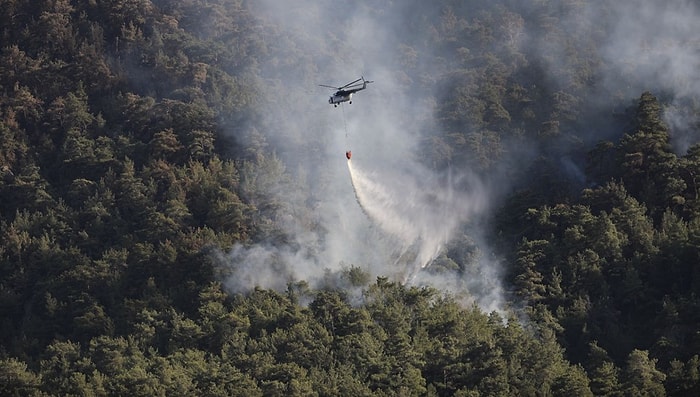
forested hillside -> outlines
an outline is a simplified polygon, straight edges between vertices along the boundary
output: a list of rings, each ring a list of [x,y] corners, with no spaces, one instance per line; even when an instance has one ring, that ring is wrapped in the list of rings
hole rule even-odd
[[[0,0],[0,396],[130,395],[311,396],[572,396],[699,395],[700,391],[700,161],[697,67],[681,68],[672,59],[696,65],[698,46],[682,22],[699,14],[696,6],[683,2],[651,11],[645,1],[631,17],[648,18],[648,35],[626,47],[615,39],[637,30],[621,14],[631,10],[614,2],[560,1],[361,1],[339,4],[332,10],[245,0]],[[474,301],[475,291],[446,292],[430,284],[414,285],[370,269],[386,269],[377,263],[325,263],[313,255],[330,232],[317,187],[330,184],[325,161],[328,132],[301,121],[329,119],[308,109],[307,97],[327,106],[325,92],[308,94],[303,87],[358,59],[351,39],[367,26],[382,26],[387,37],[366,37],[368,58],[385,61],[376,74],[393,76],[389,97],[397,103],[408,97],[411,109],[387,103],[385,112],[421,125],[410,134],[411,159],[437,175],[468,172],[487,182],[491,206],[444,248],[426,273],[466,281],[481,274],[475,240],[485,240],[501,258],[505,305],[488,314]],[[313,282],[288,275],[285,289],[248,285],[243,293],[228,252],[259,246],[304,245],[294,234],[319,236],[295,259],[325,266]],[[294,32],[305,20],[325,23],[327,36]],[[674,30],[653,18],[677,20]]]

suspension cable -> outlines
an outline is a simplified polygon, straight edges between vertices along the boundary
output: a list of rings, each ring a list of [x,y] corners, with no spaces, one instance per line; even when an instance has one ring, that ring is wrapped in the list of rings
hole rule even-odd
[[[348,137],[348,133],[346,119],[344,109],[344,107],[342,103],[340,104],[343,116],[344,127],[345,129],[346,145],[347,143]]]

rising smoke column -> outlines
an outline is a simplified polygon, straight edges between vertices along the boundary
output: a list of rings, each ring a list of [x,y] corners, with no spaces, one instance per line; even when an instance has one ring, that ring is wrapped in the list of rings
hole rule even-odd
[[[231,264],[231,274],[226,284],[231,291],[245,292],[257,286],[282,290],[288,281],[307,280],[313,287],[324,281],[324,274],[340,270],[349,264],[361,266],[373,275],[390,277],[398,281],[431,285],[455,292],[469,290],[471,285],[454,273],[440,275],[423,271],[459,231],[461,224],[484,211],[487,192],[466,170],[444,175],[431,171],[417,161],[414,154],[421,145],[423,129],[434,128],[432,89],[418,89],[397,66],[399,42],[411,34],[395,14],[391,17],[376,15],[370,7],[353,7],[345,3],[322,3],[313,1],[283,2],[261,0],[250,6],[277,36],[271,39],[268,60],[260,65],[267,78],[261,86],[262,118],[250,126],[250,138],[236,137],[241,144],[255,146],[261,134],[283,164],[292,183],[265,185],[266,193],[272,200],[284,202],[284,212],[263,213],[284,229],[284,243],[267,241],[245,246],[240,245],[221,256],[223,261]],[[327,104],[328,92],[317,85],[340,85],[360,77],[376,81],[340,109]],[[485,299],[475,299],[486,308],[502,304],[502,298],[484,295]],[[303,56],[307,64],[284,64],[288,52]],[[343,153],[351,147],[354,153],[349,165]],[[470,276],[475,279],[482,278],[481,274],[498,272],[477,271]],[[501,288],[490,288],[490,292],[500,294]],[[466,267],[478,267],[483,264],[462,264]]]
[[[586,99],[600,114],[592,114],[588,122],[608,123],[610,110],[637,99],[643,90],[662,91],[675,99],[692,98],[698,90],[700,28],[697,2],[684,1],[662,2],[649,0],[585,2],[337,2],[260,0],[246,3],[268,31],[266,55],[260,57],[262,116],[252,125],[284,164],[294,183],[270,187],[267,194],[288,204],[287,214],[268,214],[282,225],[289,241],[285,246],[268,242],[238,249],[229,259],[247,281],[230,283],[233,290],[245,289],[241,284],[279,286],[290,278],[314,281],[327,269],[338,270],[343,263],[360,265],[379,275],[396,274],[397,258],[408,259],[403,253],[412,253],[405,273],[416,273],[427,279],[430,272],[418,272],[446,243],[464,231],[444,214],[455,213],[458,224],[489,212],[485,202],[493,201],[492,186],[501,186],[504,195],[514,181],[488,174],[489,189],[470,183],[454,183],[470,170],[455,170],[450,184],[447,177],[425,169],[414,157],[428,131],[439,131],[439,124],[434,118],[435,100],[444,94],[433,88],[465,54],[477,53],[477,46],[490,45],[495,55],[509,46],[509,51],[521,52],[530,64],[540,65],[556,91],[566,92],[572,85],[588,91]],[[511,42],[474,43],[462,42],[461,21],[442,20],[448,7],[463,8],[458,14],[471,18],[467,23],[478,22],[480,9],[513,10]],[[464,267],[477,269],[451,288],[499,291],[497,263],[481,258],[475,263],[459,263]],[[317,84],[340,85],[362,76],[376,82],[342,110],[327,105],[327,91],[318,89]],[[682,150],[695,141],[692,117],[666,112],[675,132],[689,132],[686,137],[675,136],[673,142]],[[590,48],[604,66],[593,61],[585,66],[595,86],[571,78],[582,59],[571,58],[571,48]],[[462,49],[449,53],[430,48],[432,29],[447,29],[438,35],[453,34]],[[608,124],[573,132],[586,143],[623,132]],[[516,148],[506,148],[511,166],[525,169],[537,152],[527,158]],[[357,205],[343,153],[352,146],[351,176],[365,212]],[[480,230],[469,231],[485,253],[490,251]],[[500,299],[493,295],[482,294],[481,307]],[[341,110],[346,112],[349,143],[345,139]],[[256,145],[255,139],[240,138],[241,145]],[[437,237],[429,244],[423,236]]]

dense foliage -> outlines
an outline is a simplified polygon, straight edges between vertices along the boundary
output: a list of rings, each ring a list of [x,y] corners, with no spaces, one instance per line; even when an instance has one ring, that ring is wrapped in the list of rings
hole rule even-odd
[[[359,268],[349,267],[342,276],[347,289],[311,289],[303,282],[291,283],[285,293],[256,289],[247,295],[230,296],[222,288],[213,251],[281,236],[268,209],[284,205],[265,195],[265,187],[289,177],[261,134],[253,144],[240,145],[237,124],[258,117],[258,79],[279,69],[260,71],[260,61],[278,46],[287,48],[285,65],[309,66],[283,35],[254,16],[242,0],[89,0],[0,0],[0,281],[0,395],[325,395],[700,395],[700,206],[697,177],[700,172],[700,146],[679,157],[669,148],[669,128],[662,120],[664,102],[649,92],[637,92],[638,101],[619,117],[619,130],[605,133],[609,139],[589,148],[575,133],[600,109],[587,104],[588,87],[596,83],[595,69],[602,60],[591,45],[570,49],[569,62],[550,69],[520,51],[516,44],[523,25],[563,44],[571,39],[556,14],[580,6],[578,1],[540,2],[526,13],[508,1],[466,5],[448,0],[435,2],[434,14],[411,12],[413,1],[402,5],[403,23],[423,34],[399,43],[395,69],[418,88],[447,87],[434,108],[441,128],[426,134],[421,160],[432,167],[467,167],[514,176],[540,175],[522,182],[496,215],[494,233],[508,258],[508,280],[518,302],[525,301],[524,316],[485,314],[431,288],[406,287],[381,277],[372,282]],[[510,141],[535,146],[543,156],[526,169],[511,165],[505,148]],[[556,166],[562,151],[573,158],[586,158],[585,184],[574,182]],[[358,2],[378,16],[397,13],[400,6],[390,1]],[[428,76],[418,65],[437,50],[451,56]],[[602,35],[591,26],[591,41]]]

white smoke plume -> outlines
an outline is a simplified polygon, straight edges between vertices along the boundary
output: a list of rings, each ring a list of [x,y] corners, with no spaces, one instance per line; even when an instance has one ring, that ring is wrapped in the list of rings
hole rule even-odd
[[[458,29],[461,22],[449,20],[449,12],[430,2],[341,2],[260,0],[246,3],[270,34],[265,57],[260,59],[262,115],[248,129],[262,134],[293,180],[289,183],[266,186],[264,194],[286,204],[273,218],[285,228],[286,242],[265,242],[249,247],[240,246],[224,256],[233,271],[227,285],[234,291],[245,291],[256,286],[280,289],[291,280],[323,281],[325,274],[356,264],[371,273],[466,293],[486,311],[504,306],[498,255],[491,252],[477,224],[488,216],[497,195],[506,193],[512,181],[500,175],[490,175],[487,185],[470,176],[470,170],[451,169],[452,175],[438,175],[414,159],[426,133],[441,127],[434,117],[436,97],[444,95],[435,84],[450,63],[469,53],[468,42],[455,53],[418,54],[409,44],[427,42],[426,32],[404,22],[407,15],[418,15],[429,24]],[[634,104],[644,90],[671,97],[673,105],[666,112],[676,148],[681,151],[697,141],[697,120],[679,105],[683,101],[695,98],[700,90],[700,14],[695,1],[502,2],[520,16],[508,19],[511,27],[504,43],[491,43],[494,52],[506,50],[524,53],[529,62],[541,64],[553,91],[586,88],[587,108],[601,111],[586,121],[593,125],[573,133],[586,144],[619,132],[611,114],[618,106]],[[466,229],[479,254],[459,259],[462,273],[431,272],[430,261],[440,258],[451,241],[465,237]],[[342,85],[361,76],[376,82],[354,96],[352,104],[335,109],[327,103],[329,92],[317,84]],[[508,161],[525,169],[534,156],[520,156],[524,149],[506,147]],[[570,58],[571,48],[590,48],[601,64]],[[474,16],[491,6],[479,1],[452,3],[454,8],[467,7]],[[579,179],[581,166],[566,159],[561,164]],[[255,145],[253,135],[236,137],[242,145]],[[352,150],[351,167],[348,171],[345,150]],[[566,40],[554,40],[558,28]],[[527,18],[550,13],[552,18]],[[547,25],[557,21],[553,30]]]
[[[527,43],[522,50],[531,59],[535,59],[548,65],[548,71],[559,87],[566,89],[577,84],[566,71],[577,70],[571,65],[584,63],[570,56],[572,48],[586,50],[599,60],[589,60],[588,70],[578,70],[581,75],[589,74],[596,83],[589,89],[587,106],[597,105],[600,113],[595,116],[605,121],[605,111],[609,114],[623,106],[634,106],[643,91],[650,91],[668,105],[663,116],[671,128],[672,144],[677,154],[683,155],[690,146],[700,141],[698,133],[698,97],[700,90],[700,6],[697,1],[681,0],[664,1],[646,0],[625,1],[579,1],[552,3],[552,17],[558,19],[568,38],[564,40],[551,40],[545,35],[529,32]],[[605,133],[588,131],[580,137],[589,141],[608,137]],[[597,128],[605,129],[599,120],[593,120]],[[614,135],[630,131],[613,131]]]
[[[671,128],[672,144],[677,154],[685,154],[689,147],[700,140],[697,127],[700,123],[697,113],[691,115],[684,103],[698,100],[700,93],[700,26],[698,22],[700,15],[699,2],[677,1],[669,2],[631,2],[625,6],[619,6],[619,14],[625,16],[617,26],[610,45],[605,50],[606,57],[620,67],[630,69],[640,83],[647,85],[647,89],[670,98],[665,99],[671,104],[665,109],[664,119]],[[698,108],[697,103],[692,110],[697,112]]]
[[[248,247],[238,246],[221,257],[232,269],[226,285],[234,292],[244,292],[256,287],[283,289],[289,281],[306,280],[313,286],[328,281],[327,272],[337,272],[351,265],[361,267],[374,276],[387,276],[397,281],[431,285],[467,295],[469,301],[478,301],[457,273],[440,274],[421,271],[442,253],[464,224],[484,211],[487,194],[483,185],[466,170],[454,170],[452,175],[438,175],[414,160],[423,129],[434,128],[432,92],[416,88],[407,82],[405,73],[395,69],[398,56],[396,49],[401,33],[384,18],[368,15],[362,7],[354,8],[344,3],[262,1],[250,6],[266,22],[279,28],[289,40],[271,45],[269,60],[260,66],[268,78],[261,87],[266,103],[264,120],[253,128],[265,137],[294,179],[293,183],[267,187],[266,194],[286,202],[286,208],[276,218],[290,241],[260,243]],[[326,102],[331,92],[318,84],[340,86],[361,76],[376,81],[353,97],[353,103],[335,109]],[[285,65],[286,51],[308,58],[308,65]],[[483,307],[501,306],[503,300],[499,284]],[[345,160],[345,150],[353,150],[352,162]],[[289,97],[279,97],[280,92],[288,93]],[[313,222],[301,221],[310,216]]]

